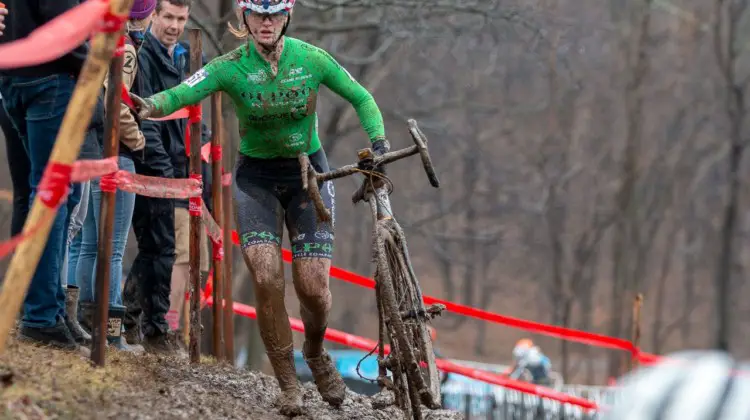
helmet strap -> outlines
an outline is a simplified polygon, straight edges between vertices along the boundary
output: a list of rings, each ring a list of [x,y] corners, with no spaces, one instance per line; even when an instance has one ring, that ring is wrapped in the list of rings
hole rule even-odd
[[[281,39],[282,39],[287,31],[289,25],[291,20],[291,12],[286,15],[288,16],[279,36],[270,46],[268,46],[257,41],[252,32],[245,19],[243,20],[250,36],[263,50],[265,54],[269,54],[273,52],[276,48]]]

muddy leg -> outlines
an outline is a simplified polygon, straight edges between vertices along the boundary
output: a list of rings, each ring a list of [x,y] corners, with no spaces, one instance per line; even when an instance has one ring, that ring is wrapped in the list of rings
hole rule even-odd
[[[284,293],[285,289],[281,251],[278,245],[272,244],[260,244],[247,247],[243,255],[254,282],[258,320],[261,335],[270,361],[282,393],[278,401],[281,414],[289,416],[302,414],[302,394],[296,375],[294,367],[292,333],[286,309],[284,303]]]
[[[303,353],[307,363],[310,368],[319,391],[323,399],[330,404],[337,407],[343,403],[346,390],[345,384],[327,352],[323,348],[323,342],[331,305],[331,294],[329,288],[329,279],[330,259],[322,258],[295,258],[293,262],[293,275],[295,290],[300,301],[302,319],[305,327],[305,340],[303,348]]]

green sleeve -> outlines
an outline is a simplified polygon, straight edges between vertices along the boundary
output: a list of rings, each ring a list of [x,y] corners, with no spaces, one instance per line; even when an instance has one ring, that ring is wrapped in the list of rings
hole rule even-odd
[[[322,83],[335,93],[351,103],[357,113],[361,124],[363,128],[368,135],[371,142],[381,139],[385,139],[385,129],[383,119],[380,111],[372,95],[358,82],[352,77],[350,73],[325,51],[319,49],[321,54],[322,68]]]
[[[194,105],[213,93],[222,89],[221,82],[221,63],[208,63],[207,65],[175,87],[156,94],[148,98],[163,115],[168,115],[188,105]]]

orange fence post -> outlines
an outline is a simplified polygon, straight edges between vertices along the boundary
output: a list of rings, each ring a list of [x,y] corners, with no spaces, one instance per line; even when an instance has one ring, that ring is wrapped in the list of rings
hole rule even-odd
[[[643,293],[638,293],[635,298],[633,304],[633,322],[631,336],[632,342],[635,348],[640,348],[641,328],[641,313],[644,297]],[[630,361],[629,371],[637,367],[640,361],[635,357],[631,357]]]
[[[200,336],[202,332],[200,299],[201,293],[200,264],[201,232],[203,228],[201,215],[202,207],[200,197],[190,199],[190,228],[189,251],[190,258],[189,275],[191,282],[191,298],[190,337],[189,350],[191,363],[196,364],[200,362],[201,351],[200,346]],[[188,122],[188,128],[190,132],[190,143],[189,170],[191,178],[200,178],[202,173],[201,150],[201,120],[194,121],[191,117]],[[190,55],[190,66],[191,74],[195,74],[202,66],[202,54],[201,33],[199,29],[189,29]]]
[[[112,329],[112,335],[121,335],[122,324],[108,326],[109,310],[109,298],[113,227],[116,202],[116,191],[112,191],[107,184],[103,176],[100,180],[100,187],[102,194],[102,199],[100,203],[100,216],[98,238],[98,253],[96,267],[96,274],[95,297],[96,307],[93,322],[91,358],[94,364],[100,366],[105,366],[105,358],[106,338],[110,329]],[[122,85],[123,57],[121,53],[116,53],[110,64],[106,94],[106,102],[104,154],[104,158],[117,157],[119,153],[120,107],[122,89],[118,88]]]
[[[213,182],[212,197],[213,217],[219,227],[223,226],[222,189],[222,162],[221,151],[223,138],[222,134],[223,118],[221,110],[221,93],[212,94],[211,120],[212,132],[211,146],[212,178]],[[223,262],[223,245],[213,244],[213,296],[214,302],[223,302],[224,269]],[[213,305],[212,311],[213,329],[213,355],[218,360],[222,360],[224,347],[223,330],[223,316],[224,308],[222,304]]]
[[[224,249],[224,288],[223,292],[224,302],[224,318],[223,322],[225,347],[224,354],[225,360],[232,365],[234,364],[234,323],[233,298],[232,292],[233,288],[233,280],[232,269],[234,252],[232,238],[232,230],[233,222],[232,211],[233,207],[231,185],[224,185],[222,181],[223,197],[224,201],[223,206],[223,231],[224,235],[223,239]]]

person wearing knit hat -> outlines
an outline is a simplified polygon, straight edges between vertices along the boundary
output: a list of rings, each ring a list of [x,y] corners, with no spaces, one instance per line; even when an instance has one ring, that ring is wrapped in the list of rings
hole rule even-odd
[[[129,16],[130,20],[143,20],[149,17],[152,13],[156,6],[156,0],[135,0]]]
[[[122,259],[131,225],[135,202],[135,194],[117,190],[115,201],[115,221],[113,235],[113,255],[110,274],[110,298],[108,316],[107,340],[111,347],[120,350],[142,352],[143,348],[138,337],[133,338],[129,344],[125,337],[122,328],[127,309],[122,298]],[[138,70],[137,50],[152,19],[153,12],[156,6],[156,0],[135,0],[129,16],[123,51],[123,85],[129,91],[133,88]],[[135,161],[145,154],[146,141],[135,115],[125,103],[121,103],[119,111],[120,125],[120,143],[118,161],[119,168],[135,174]],[[79,258],[76,276],[80,284],[80,317],[84,326],[91,326],[95,307],[94,298],[94,266],[90,263],[85,263],[83,258]],[[98,242],[97,227],[99,217],[99,202],[102,196],[100,183],[92,182],[89,189],[91,205],[83,227],[81,249],[86,248],[95,251]],[[104,87],[107,88],[108,77],[104,77]]]

